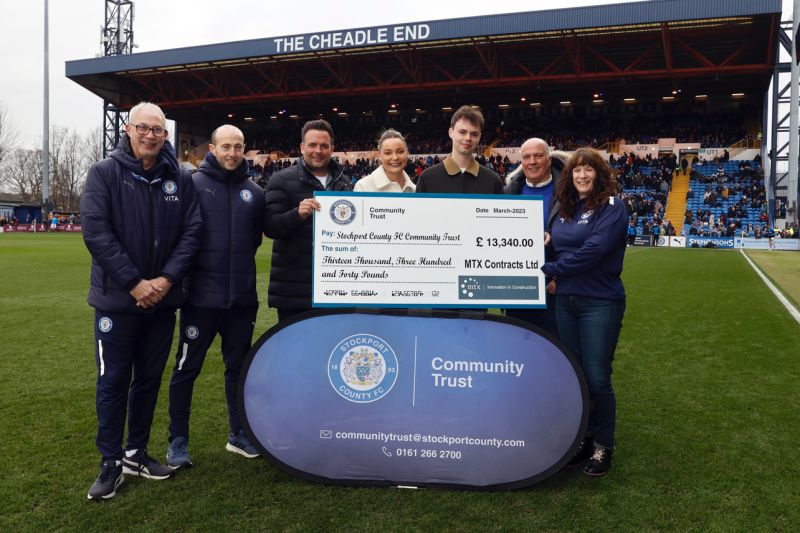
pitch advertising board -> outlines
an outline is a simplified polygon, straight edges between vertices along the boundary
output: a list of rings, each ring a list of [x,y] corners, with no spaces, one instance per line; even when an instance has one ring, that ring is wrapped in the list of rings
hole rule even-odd
[[[734,242],[736,248],[769,250],[769,238],[764,238],[757,239],[755,238],[747,238],[735,237]],[[773,246],[775,250],[788,250],[795,251],[800,250],[800,240],[789,238],[775,238],[773,241]]]
[[[689,236],[687,239],[687,247],[692,248],[722,248],[729,249],[734,247],[734,237],[711,237]]]
[[[409,310],[339,311],[312,311],[278,324],[260,338],[246,360],[240,383],[240,409],[246,430],[263,454],[275,465],[302,478],[327,483],[369,485],[442,486],[493,490],[526,487],[560,470],[573,453],[585,432],[588,414],[588,394],[579,366],[556,339],[521,322],[497,315],[432,310],[414,317]]]

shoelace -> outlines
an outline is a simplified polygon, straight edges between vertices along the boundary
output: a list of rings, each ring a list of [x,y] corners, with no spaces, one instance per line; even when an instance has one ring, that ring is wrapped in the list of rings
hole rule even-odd
[[[111,479],[116,477],[116,464],[112,462],[108,462],[103,464],[99,478],[101,482],[105,482],[106,480]]]
[[[598,461],[603,461],[606,453],[606,449],[602,448],[596,448],[591,458],[591,460]]]
[[[153,464],[158,462],[155,459],[148,455],[146,450],[142,450],[133,456],[127,458],[129,462],[134,464],[139,471],[141,471]]]

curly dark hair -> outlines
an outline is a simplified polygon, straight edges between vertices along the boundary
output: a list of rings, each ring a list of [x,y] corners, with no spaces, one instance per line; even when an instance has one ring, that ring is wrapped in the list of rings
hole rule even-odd
[[[583,147],[576,150],[567,162],[559,179],[555,193],[556,200],[560,203],[559,215],[571,220],[575,214],[579,198],[578,193],[573,183],[572,175],[573,171],[577,166],[586,165],[595,169],[596,175],[591,192],[584,201],[584,211],[593,210],[597,208],[611,196],[615,196],[618,190],[616,179],[606,160],[595,150],[589,147]]]

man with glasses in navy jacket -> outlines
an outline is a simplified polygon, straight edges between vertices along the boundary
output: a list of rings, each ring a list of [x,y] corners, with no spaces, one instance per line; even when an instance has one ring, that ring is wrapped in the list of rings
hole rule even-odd
[[[96,408],[98,420],[96,443],[102,457],[99,475],[87,493],[90,500],[112,499],[126,474],[157,480],[171,478],[173,470],[150,457],[147,452],[153,414],[164,368],[169,355],[174,330],[176,309],[182,302],[182,284],[198,249],[203,223],[190,176],[180,169],[174,150],[167,140],[166,117],[156,104],[142,102],[130,110],[128,123],[119,144],[109,157],[90,167],[80,205],[84,240],[92,258],[91,277],[88,302],[95,310]],[[128,431],[125,449],[122,444],[127,412]]]

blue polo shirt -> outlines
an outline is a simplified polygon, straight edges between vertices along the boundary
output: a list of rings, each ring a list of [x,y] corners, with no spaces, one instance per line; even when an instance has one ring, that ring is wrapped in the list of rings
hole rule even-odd
[[[523,180],[523,185],[520,194],[525,195],[535,195],[542,196],[544,200],[543,204],[544,222],[546,226],[549,215],[554,189],[554,181],[551,179],[547,184],[540,187],[533,187],[529,186],[526,180]]]

